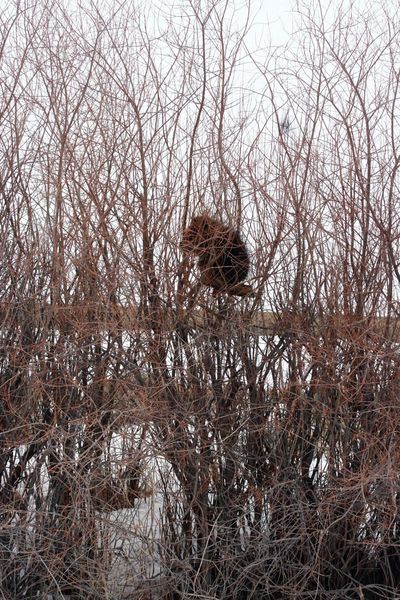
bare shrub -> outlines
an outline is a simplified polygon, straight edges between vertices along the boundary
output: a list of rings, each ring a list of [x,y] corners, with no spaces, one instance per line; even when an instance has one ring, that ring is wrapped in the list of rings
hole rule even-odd
[[[398,175],[398,16],[380,9],[370,14],[332,10],[324,16],[319,5],[299,10],[299,33],[282,52],[247,52],[251,9],[241,9],[237,31],[230,2],[190,2],[146,15],[129,2],[104,6],[15,2],[2,13],[0,97],[0,334],[0,573],[2,598],[109,598],[360,599],[397,598],[399,591],[399,372],[398,334],[400,233]],[[203,285],[192,301],[199,274],[180,253],[179,240],[194,214],[206,213],[239,230],[251,253],[253,297],[240,299],[214,295]]]

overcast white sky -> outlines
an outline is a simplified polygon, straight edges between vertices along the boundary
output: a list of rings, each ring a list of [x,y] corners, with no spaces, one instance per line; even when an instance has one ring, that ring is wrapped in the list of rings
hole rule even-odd
[[[296,21],[299,19],[298,10],[305,11],[315,2],[311,0],[250,0],[253,16],[253,35],[251,36],[256,45],[262,45],[260,38],[266,27],[269,32],[272,46],[280,46],[286,44],[289,40],[293,29],[296,29]],[[398,3],[397,0],[353,0],[319,0],[320,9],[326,16],[329,22],[329,16],[334,17],[338,10],[347,11],[354,7],[373,14],[378,14],[386,5],[390,13]],[[242,0],[234,0],[238,8],[238,21],[240,26],[240,11],[239,6],[243,5]]]
[[[294,15],[293,9],[294,1],[290,0],[262,0],[258,3],[254,3],[255,7],[259,4],[255,19],[255,36],[262,29],[267,25],[271,38],[271,42],[273,46],[279,46],[287,42],[292,30]],[[256,26],[258,22],[262,27]]]

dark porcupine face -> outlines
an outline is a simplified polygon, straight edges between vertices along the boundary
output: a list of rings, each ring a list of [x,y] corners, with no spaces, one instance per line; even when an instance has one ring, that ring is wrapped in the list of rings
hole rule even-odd
[[[249,270],[249,256],[247,250],[238,233],[236,231],[230,243],[226,248],[217,261],[221,274],[228,285],[234,285],[242,281],[247,277]]]

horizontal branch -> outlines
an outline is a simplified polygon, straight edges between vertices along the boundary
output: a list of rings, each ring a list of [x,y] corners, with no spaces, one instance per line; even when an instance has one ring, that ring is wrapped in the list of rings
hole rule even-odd
[[[327,336],[343,339],[355,339],[360,336],[380,337],[393,341],[400,341],[399,325],[400,319],[367,315],[363,317],[353,315],[331,314],[321,318],[314,318],[306,313],[288,311],[278,314],[270,311],[248,312],[230,310],[227,316],[223,309],[219,312],[205,307],[190,310],[158,309],[156,313],[150,315],[134,306],[124,306],[112,304],[94,303],[63,305],[41,304],[27,301],[19,303],[0,303],[0,320],[3,327],[19,327],[35,329],[54,328],[66,333],[76,332],[85,335],[106,331],[110,333],[154,330],[156,322],[158,331],[169,332],[181,327],[218,330],[220,334],[234,331],[258,336],[267,335],[293,335],[294,337]]]

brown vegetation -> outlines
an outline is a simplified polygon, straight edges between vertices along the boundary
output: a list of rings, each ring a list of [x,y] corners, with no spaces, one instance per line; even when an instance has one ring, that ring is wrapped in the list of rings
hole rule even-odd
[[[96,9],[96,3],[10,3],[1,13],[0,94],[0,597],[6,600],[195,599],[248,600],[396,600],[399,596],[399,482],[400,364],[399,351],[400,253],[398,117],[399,113],[399,16],[377,7],[377,14],[333,11],[322,17],[318,3],[301,11],[301,34],[290,39],[292,53],[251,49],[245,28],[235,32],[234,23],[260,22],[231,12],[233,3],[188,1],[168,14],[166,4],[153,20],[130,1]],[[186,291],[198,283],[196,270],[185,273],[178,241],[192,214],[224,215],[228,240],[240,225],[248,245],[256,296],[242,301],[210,293],[207,258],[194,303]],[[200,238],[200,262],[204,246],[216,238]],[[233,285],[243,284],[244,268]]]

